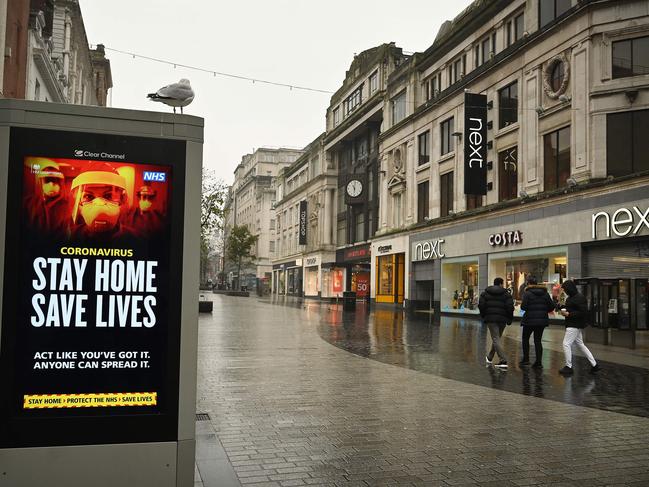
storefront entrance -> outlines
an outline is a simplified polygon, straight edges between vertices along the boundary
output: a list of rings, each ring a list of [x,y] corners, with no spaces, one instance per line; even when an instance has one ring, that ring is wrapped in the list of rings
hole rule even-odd
[[[404,297],[404,284],[405,278],[404,274],[405,262],[405,253],[394,254],[376,257],[377,280],[376,285],[376,303],[391,303],[402,304]]]

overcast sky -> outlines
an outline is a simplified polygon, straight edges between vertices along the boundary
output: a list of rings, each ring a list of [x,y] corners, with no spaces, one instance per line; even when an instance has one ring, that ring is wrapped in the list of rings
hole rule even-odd
[[[80,0],[87,36],[90,43],[198,67],[261,79],[334,91],[340,86],[355,54],[385,42],[393,41],[407,52],[421,51],[429,47],[443,21],[454,17],[469,4],[469,0],[438,1],[428,0],[326,0],[254,0],[231,2],[200,0],[112,0],[109,7],[106,2]],[[111,63],[113,83],[112,107],[165,111],[171,108],[148,101],[145,95],[182,78],[189,78],[196,93],[195,99],[184,112],[205,118],[204,165],[215,170],[217,175],[230,184],[233,179],[233,171],[243,155],[259,147],[303,147],[325,130],[325,114],[331,95],[272,86],[221,77],[106,51]]]

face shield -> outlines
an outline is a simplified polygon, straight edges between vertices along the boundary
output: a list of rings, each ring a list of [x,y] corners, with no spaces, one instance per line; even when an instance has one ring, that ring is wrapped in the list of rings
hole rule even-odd
[[[85,224],[88,231],[92,233],[108,232],[114,229],[118,223],[123,204],[126,200],[125,185],[124,178],[118,174],[106,171],[89,171],[78,176],[73,182],[72,186],[74,197],[73,220],[74,224]]]
[[[37,187],[39,188],[43,197],[48,200],[56,198],[61,194],[62,188],[62,184],[64,180],[64,176],[56,162],[52,160],[43,158],[32,158],[29,163],[31,170],[36,176]]]
[[[138,204],[141,211],[145,212],[151,209],[154,203],[157,192],[148,186],[144,186],[140,188],[137,194],[138,198]]]
[[[42,186],[42,192],[44,197],[49,198],[55,198],[60,194],[61,190],[61,183],[60,185],[61,180],[57,178],[51,177],[41,178]]]

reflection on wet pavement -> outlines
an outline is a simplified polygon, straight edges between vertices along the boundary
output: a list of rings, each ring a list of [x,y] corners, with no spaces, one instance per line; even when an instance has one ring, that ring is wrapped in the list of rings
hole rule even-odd
[[[476,320],[442,316],[441,323],[433,323],[431,315],[417,315],[407,318],[402,311],[369,307],[359,303],[355,312],[343,312],[341,305],[304,302],[302,306],[308,307],[311,312],[317,308],[322,316],[317,331],[323,339],[335,346],[355,354],[385,363],[472,384],[528,395],[571,404],[645,417],[649,417],[649,373],[647,369],[602,361],[599,362],[603,370],[597,374],[590,374],[590,365],[584,357],[574,356],[574,376],[565,378],[557,373],[564,364],[564,353],[544,348],[543,370],[517,368],[521,353],[519,340],[504,337],[503,341],[510,368],[504,371],[485,364],[485,357],[489,335],[486,327]]]

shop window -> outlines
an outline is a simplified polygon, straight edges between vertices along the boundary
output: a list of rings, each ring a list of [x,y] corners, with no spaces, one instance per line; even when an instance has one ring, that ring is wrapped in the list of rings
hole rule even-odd
[[[499,103],[499,127],[501,129],[517,122],[518,108],[518,89],[517,81],[516,81],[498,91]]]
[[[378,284],[377,293],[383,295],[392,295],[394,292],[393,283],[394,285],[394,265],[392,255],[382,256],[378,257]]]
[[[539,5],[539,15],[540,29],[547,25],[567,11],[571,8],[572,0],[540,0]]]
[[[418,184],[417,189],[418,187],[417,198],[418,198],[417,211],[418,216],[417,219],[418,222],[422,222],[427,220],[429,216],[429,181],[425,181]]]
[[[518,198],[518,192],[517,185],[518,179],[517,168],[518,164],[517,157],[517,147],[512,147],[512,148],[499,152],[498,172],[499,184],[499,201],[504,201]]]
[[[467,210],[470,210],[482,207],[483,205],[483,196],[481,195],[467,195],[466,198],[466,206]]]
[[[451,152],[454,150],[454,139],[452,135],[454,131],[454,118],[452,117],[440,123],[441,147],[441,156]]]
[[[441,302],[442,310],[447,311],[451,311],[456,310],[461,312],[474,313],[478,313],[479,287],[479,267],[477,261],[471,261],[460,263],[450,263],[442,265],[442,279]]]
[[[640,110],[611,114],[607,114],[607,174],[616,177],[649,170],[649,138],[646,133],[649,122],[649,110]]]
[[[429,145],[430,133],[431,132],[427,131],[418,136],[418,165],[422,165],[428,163],[430,159],[430,149]]]
[[[440,177],[440,216],[443,217],[448,215],[453,209],[453,194],[454,196],[453,187],[453,171],[448,173],[444,174]]]
[[[570,176],[570,127],[566,127],[557,131],[544,135],[544,189],[547,191],[556,189],[567,185],[567,180]]]
[[[649,36],[618,41],[612,43],[612,78],[619,78],[644,75],[649,74]]]

